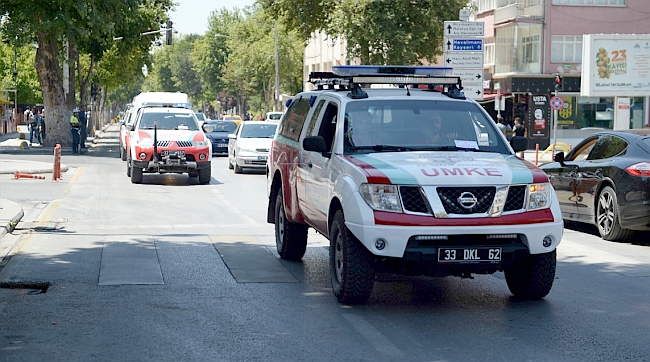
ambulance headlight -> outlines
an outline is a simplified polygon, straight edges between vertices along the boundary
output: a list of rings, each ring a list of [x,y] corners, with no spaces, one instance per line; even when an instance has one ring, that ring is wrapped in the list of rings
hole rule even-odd
[[[548,183],[540,183],[538,184],[533,184],[529,185],[527,205],[527,210],[535,210],[542,209],[550,207],[551,193],[551,185]]]
[[[145,138],[137,141],[137,145],[143,147],[153,146],[153,139],[151,138]]]
[[[361,196],[372,209],[380,211],[398,212],[402,212],[402,209],[397,186],[396,185],[376,184],[362,184],[359,189]]]

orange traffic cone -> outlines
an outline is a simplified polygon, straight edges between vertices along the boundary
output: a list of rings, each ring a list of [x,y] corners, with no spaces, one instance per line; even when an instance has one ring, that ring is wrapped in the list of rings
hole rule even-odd
[[[45,179],[45,177],[41,175],[34,175],[26,173],[21,173],[20,171],[16,171],[14,174],[14,179],[27,178],[41,179]]]

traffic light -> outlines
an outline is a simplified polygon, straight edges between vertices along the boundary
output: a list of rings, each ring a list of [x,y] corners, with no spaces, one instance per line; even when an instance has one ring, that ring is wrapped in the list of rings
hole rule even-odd
[[[172,45],[172,24],[173,24],[171,20],[168,20],[166,23],[166,45]]]
[[[561,75],[555,75],[555,90],[558,91],[563,91],[563,79]]]

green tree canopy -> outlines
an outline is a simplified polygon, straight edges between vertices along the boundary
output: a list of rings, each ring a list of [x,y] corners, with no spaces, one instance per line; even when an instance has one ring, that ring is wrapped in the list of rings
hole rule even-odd
[[[280,14],[282,20],[288,28],[298,31],[304,41],[308,40],[314,31],[321,31],[332,37],[342,37],[347,41],[348,58],[359,57],[362,64],[389,64],[400,65],[421,64],[424,59],[430,63],[435,62],[436,56],[443,53],[443,21],[457,18],[459,10],[467,6],[468,0],[318,0],[259,0],[260,5],[271,13]]]

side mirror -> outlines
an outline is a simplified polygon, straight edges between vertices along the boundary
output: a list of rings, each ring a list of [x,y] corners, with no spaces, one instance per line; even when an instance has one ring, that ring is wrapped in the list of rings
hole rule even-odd
[[[524,151],[528,149],[528,139],[525,137],[519,136],[515,136],[511,138],[510,143],[511,146],[515,152],[519,152]]]
[[[303,141],[303,147],[305,151],[320,152],[320,153],[327,152],[327,146],[325,140],[322,136],[312,136],[306,137]]]
[[[236,139],[236,135],[234,134],[228,134],[228,139]]]
[[[213,132],[214,130],[214,126],[210,124],[203,124],[203,126],[202,127],[204,132],[209,133]]]
[[[566,166],[565,161],[565,156],[564,152],[557,152],[554,157],[554,161],[559,163],[564,167]]]

